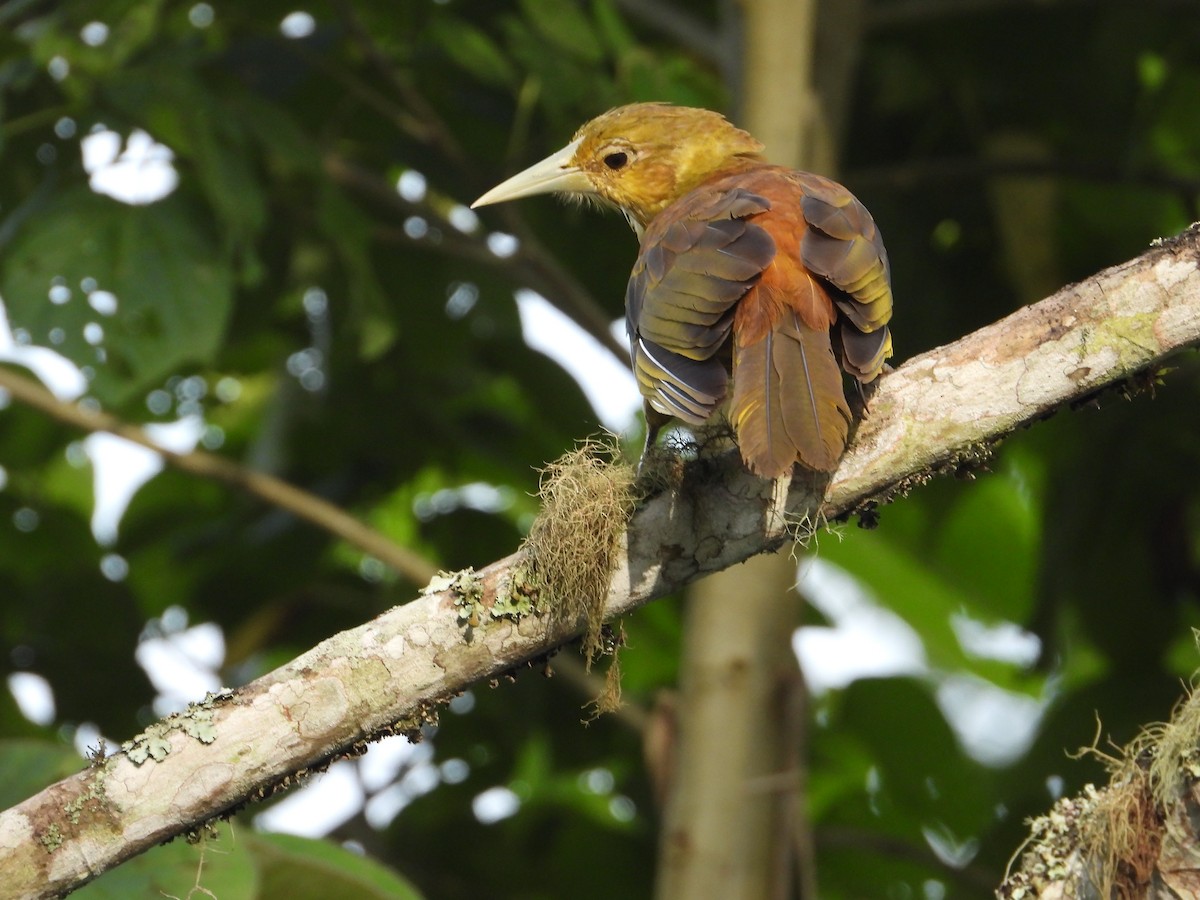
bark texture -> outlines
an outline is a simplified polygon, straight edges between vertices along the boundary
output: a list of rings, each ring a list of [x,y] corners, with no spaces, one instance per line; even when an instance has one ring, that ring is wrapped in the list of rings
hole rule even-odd
[[[725,900],[772,898],[790,884],[792,835],[787,815],[796,802],[798,781],[792,757],[794,737],[788,705],[798,680],[790,636],[800,624],[802,602],[791,589],[796,577],[795,563],[783,553],[754,557],[743,566],[716,573],[695,583],[688,594],[680,681],[676,705],[677,734],[660,839],[656,894],[657,898],[721,898]]]

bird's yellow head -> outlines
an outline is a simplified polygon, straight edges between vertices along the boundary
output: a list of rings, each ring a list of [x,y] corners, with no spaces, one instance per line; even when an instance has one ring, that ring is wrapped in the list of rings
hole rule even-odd
[[[658,103],[636,103],[612,109],[582,126],[568,145],[482,195],[473,207],[550,192],[597,200],[621,209],[639,232],[663,209],[718,171],[738,165],[739,161],[759,158],[763,145],[714,111]]]

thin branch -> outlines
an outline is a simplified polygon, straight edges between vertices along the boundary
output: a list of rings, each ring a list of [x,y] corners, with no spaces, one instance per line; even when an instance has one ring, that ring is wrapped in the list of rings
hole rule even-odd
[[[616,0],[617,5],[632,17],[661,32],[669,39],[723,69],[727,60],[727,46],[718,30],[710,28],[696,17],[684,11],[682,7],[657,0]]]
[[[168,465],[181,471],[232,486],[307,521],[375,558],[415,584],[425,585],[437,574],[438,567],[421,555],[400,545],[317,496],[273,477],[228,459],[201,451],[178,453],[162,448],[141,429],[110,414],[91,411],[81,406],[60,401],[38,383],[0,365],[0,391],[55,420],[90,433],[103,432],[118,436],[158,453]],[[603,686],[599,678],[585,671],[583,664],[575,657],[565,656],[556,659],[554,667],[573,691],[589,699],[599,695]],[[636,704],[627,704],[618,712],[617,720],[635,731],[643,730],[647,713]]]
[[[510,206],[502,212],[505,224],[518,240],[518,249],[513,256],[502,258],[491,252],[483,241],[468,235],[461,235],[430,203],[406,201],[384,180],[375,173],[334,154],[325,156],[324,167],[327,175],[337,183],[402,216],[418,215],[435,220],[442,226],[443,238],[440,244],[408,239],[411,246],[448,252],[495,269],[544,296],[624,363],[628,358],[628,349],[615,339],[610,329],[610,317],[590,293],[544,247]],[[400,238],[395,231],[383,229],[377,232],[378,236],[391,240]]]
[[[1159,169],[1139,167],[1131,168],[1109,163],[1079,160],[1061,161],[1039,159],[1019,160],[962,158],[917,160],[891,165],[854,170],[846,177],[857,189],[885,187],[908,190],[927,184],[951,184],[958,182],[1010,176],[1076,179],[1112,184],[1137,185],[1164,190],[1194,199],[1200,192],[1200,178]]]
[[[437,585],[409,603],[330,639],[249,685],[158,723],[105,762],[56,784],[0,815],[0,867],[8,896],[57,897],[143,850],[222,815],[341,755],[359,752],[373,735],[414,730],[436,717],[437,704],[473,683],[523,666],[579,634],[584,624],[561,615],[491,615],[498,599],[513,603],[513,586],[525,584],[518,554]],[[947,346],[912,359],[883,379],[851,448],[829,485],[794,479],[787,509],[794,522],[811,522],[848,515],[900,490],[910,490],[936,473],[978,460],[994,442],[1070,403],[1159,367],[1167,357],[1200,342],[1200,230],[1193,229],[1125,264],[1113,267]],[[731,452],[689,463],[677,488],[648,498],[628,523],[609,585],[604,615],[615,618],[702,576],[777,547],[785,540],[772,516],[772,485],[749,474]],[[85,412],[83,421],[107,430],[115,424]]]
[[[427,584],[437,569],[418,554],[393,542],[380,533],[363,524],[333,504],[265,473],[248,468],[228,459],[202,451],[179,453],[165,449],[152,440],[142,429],[124,422],[112,415],[61,401],[37,382],[0,365],[0,387],[18,401],[60,422],[85,431],[109,433],[159,453],[166,463],[182,471],[227,484],[291,513],[327,531],[375,558],[418,585]]]
[[[1086,7],[1100,9],[1112,4],[1097,0],[891,0],[885,3],[875,1],[868,16],[868,27],[881,28],[934,18],[985,14],[997,11],[1043,12],[1075,7]],[[1194,0],[1136,0],[1138,10],[1151,6],[1167,9],[1178,7],[1194,10]]]
[[[342,0],[337,0],[333,6],[351,38],[358,46],[367,60],[384,81],[404,102],[417,122],[422,123],[423,139],[444,157],[451,160],[464,170],[470,170],[471,162],[452,132],[446,125],[433,106],[429,104],[403,71],[384,53],[361,22],[351,4]]]

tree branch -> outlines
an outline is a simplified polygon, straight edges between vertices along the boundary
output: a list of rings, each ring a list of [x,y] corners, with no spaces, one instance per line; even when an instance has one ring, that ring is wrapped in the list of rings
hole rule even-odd
[[[429,203],[416,203],[405,200],[385,181],[377,175],[335,154],[328,154],[324,161],[325,172],[335,182],[362,195],[400,215],[406,216],[415,214],[434,219],[442,226],[443,238],[439,245],[402,237],[400,233],[385,229],[378,231],[376,236],[386,240],[403,241],[410,246],[447,251],[463,258],[499,269],[509,276],[514,275],[521,284],[541,294],[623,362],[628,361],[628,350],[611,334],[609,317],[595,298],[545,249],[511,204],[503,206],[500,212],[505,226],[518,240],[518,250],[510,257],[498,257],[477,237],[463,236]]]
[[[1194,207],[1196,195],[1200,195],[1200,178],[1159,168],[1128,167],[1106,162],[1081,160],[1005,159],[969,157],[915,160],[889,165],[855,170],[846,178],[859,190],[882,187],[911,191],[928,184],[949,185],[958,182],[1013,176],[1036,178],[1076,179],[1105,184],[1138,185],[1174,193],[1190,208]]]
[[[906,24],[931,18],[986,14],[998,11],[1020,10],[1038,12],[1075,7],[1099,7],[1103,5],[1095,0],[895,0],[887,3],[874,3],[868,19],[868,25],[874,29]],[[1191,8],[1191,0],[1142,0],[1145,5],[1166,8],[1178,6]]]
[[[475,682],[531,662],[580,633],[583,623],[560,616],[491,616],[488,611],[520,578],[521,556],[514,555],[432,587],[412,602],[332,638],[249,685],[158,723],[101,764],[52,786],[0,815],[0,896],[49,897],[71,890],[135,854],[264,795],[338,756],[359,752],[374,735],[415,729],[436,716],[436,705]],[[825,491],[797,476],[788,502],[797,521],[844,516],[956,466],[968,464],[1011,431],[1045,417],[1060,407],[1159,366],[1168,356],[1200,341],[1200,231],[1193,229],[1122,265],[1116,266],[947,346],[920,355],[884,378],[853,445]],[[733,452],[686,465],[677,488],[649,498],[630,519],[610,581],[605,616],[616,617],[699,577],[779,546],[786,539],[770,521],[771,485],[746,473]]]
[[[61,401],[40,384],[0,365],[0,387],[18,401],[58,421],[85,431],[110,433],[160,454],[166,463],[179,470],[227,484],[280,508],[331,533],[384,563],[401,575],[418,584],[426,583],[437,570],[420,555],[394,542],[327,501],[270,475],[241,465],[232,460],[202,451],[179,453],[161,447],[140,428],[125,422],[112,415]]]
[[[616,0],[617,4],[627,15],[639,19],[647,25],[661,32],[672,42],[687,48],[720,68],[725,68],[729,49],[717,31],[709,27],[700,19],[676,6],[656,0]]]
[[[1200,696],[1194,691],[1173,712],[1170,723],[1148,726],[1118,757],[1102,755],[1110,774],[1109,783],[1099,790],[1089,783],[1079,795],[1059,799],[1048,814],[1026,821],[1031,830],[1016,867],[1011,867],[995,894],[1001,900],[1058,900],[1077,897],[1134,897],[1152,900],[1176,900],[1200,896],[1200,832],[1195,813],[1200,800],[1200,782],[1195,775],[1200,739]]]

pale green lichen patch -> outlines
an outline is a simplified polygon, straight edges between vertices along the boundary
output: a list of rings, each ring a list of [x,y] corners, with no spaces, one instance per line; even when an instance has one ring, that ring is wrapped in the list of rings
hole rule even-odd
[[[211,744],[216,740],[217,732],[214,720],[214,707],[230,696],[233,692],[223,691],[217,694],[208,694],[202,703],[191,704],[182,712],[173,714],[152,725],[139,735],[121,745],[121,749],[129,760],[139,766],[148,760],[161,761],[171,752],[170,739],[172,732],[178,731],[205,744]]]
[[[123,743],[121,749],[134,765],[141,765],[149,759],[160,761],[166,757],[170,751],[169,735],[173,728],[168,719],[154,724],[132,739]]]
[[[193,710],[193,714],[184,718],[180,725],[180,729],[186,734],[205,744],[213,743],[216,738],[216,730],[213,720],[213,709],[199,707]]]
[[[459,621],[471,627],[477,627],[486,619],[497,619],[506,618],[516,621],[526,616],[540,612],[539,604],[540,590],[534,583],[532,574],[527,566],[519,564],[501,584],[491,604],[486,604],[483,599],[483,584],[471,567],[454,573],[439,572],[421,592],[426,595],[448,592],[452,595]]]
[[[422,595],[429,595],[443,592],[451,589],[461,573],[452,573],[443,571],[439,571],[430,581],[428,585],[421,591]]]
[[[102,782],[103,770],[95,770],[94,774],[89,780],[87,789],[81,793],[63,808],[69,822],[73,825],[78,825],[84,811],[93,800],[98,807],[104,804],[104,794]]]
[[[509,618],[514,621],[542,612],[540,601],[542,593],[531,568],[525,563],[520,563],[513,568],[498,590],[497,595],[489,611],[493,618]]]
[[[478,626],[487,619],[500,619],[505,618],[515,621],[540,611],[538,603],[540,592],[528,567],[520,564],[499,585],[491,604],[484,603],[483,583],[471,567],[457,572],[439,572],[421,592],[426,595],[441,593],[451,593],[459,622],[473,628]]]
[[[61,832],[57,824],[51,823],[39,837],[39,841],[47,853],[53,853],[62,846],[63,840]]]
[[[1023,850],[1018,868],[1009,872],[996,894],[1002,900],[1032,900],[1051,884],[1062,881],[1072,874],[1080,842],[1080,821],[1088,815],[1096,802],[1097,790],[1089,783],[1079,797],[1059,799],[1048,814],[1029,820],[1030,836]]]
[[[486,608],[482,601],[483,595],[483,586],[473,568],[468,568],[452,573],[439,571],[421,593],[425,595],[448,592],[452,594],[459,621],[476,628],[486,615]]]

